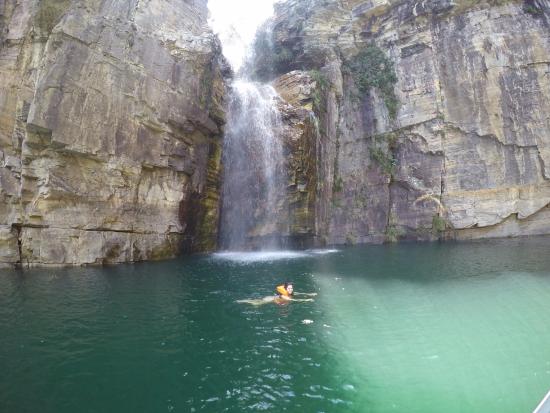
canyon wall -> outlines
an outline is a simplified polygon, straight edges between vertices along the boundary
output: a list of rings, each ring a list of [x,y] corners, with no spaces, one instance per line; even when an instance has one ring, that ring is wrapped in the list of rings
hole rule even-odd
[[[253,72],[261,80],[270,80],[280,95],[281,135],[287,173],[286,198],[278,203],[276,226],[253,229],[251,238],[279,237],[283,246],[306,247],[317,245],[406,240],[462,239],[550,234],[550,0],[362,0],[289,0],[276,4],[275,15],[258,36]],[[171,257],[182,251],[207,251],[217,247],[226,79],[231,73],[221,54],[219,42],[207,26],[206,0],[161,0],[116,2],[105,0],[0,0],[0,265],[59,265],[120,263]]]
[[[311,244],[335,244],[402,240],[464,239],[542,234],[550,233],[550,4],[547,0],[520,1],[500,0],[473,1],[469,0],[400,1],[386,0],[288,0],[276,6],[276,13],[264,35],[271,36],[272,48],[266,57],[259,51],[256,64],[270,57],[269,71],[259,72],[257,76],[274,78],[273,83],[288,105],[315,113],[318,124],[318,136],[312,140],[308,127],[294,128],[294,146],[289,155],[289,177],[300,176],[299,182],[289,184],[289,198],[296,199],[299,207],[294,215],[301,224],[290,233],[300,239],[309,238]],[[287,127],[291,129],[296,122],[288,117]],[[305,153],[309,158],[299,164],[291,160],[302,159]]]
[[[0,0],[0,265],[59,265],[130,262],[171,257],[182,250],[197,251],[215,248],[217,239],[222,128],[224,123],[224,77],[228,72],[218,41],[207,26],[206,0],[151,0],[147,1],[71,0]]]

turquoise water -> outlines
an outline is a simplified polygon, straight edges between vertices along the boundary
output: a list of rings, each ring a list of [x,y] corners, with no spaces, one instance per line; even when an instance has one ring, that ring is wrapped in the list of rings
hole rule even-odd
[[[271,411],[306,412],[490,412],[531,412],[550,387],[550,237],[455,244],[415,244],[345,248],[341,250],[272,255],[236,254],[186,258],[167,262],[101,268],[49,269],[18,272],[2,270],[0,278],[0,412],[222,412]],[[292,278],[297,291],[318,292],[315,302],[256,307],[235,303],[235,299],[256,298],[271,294],[276,283]]]

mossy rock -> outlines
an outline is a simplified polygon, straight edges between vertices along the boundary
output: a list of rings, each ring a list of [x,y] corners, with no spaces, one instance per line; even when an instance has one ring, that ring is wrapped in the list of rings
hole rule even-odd
[[[379,147],[373,147],[369,149],[371,159],[377,163],[385,174],[393,176],[397,163],[397,161],[391,152],[392,151],[387,151]]]
[[[346,245],[354,246],[357,242],[357,237],[352,233],[351,233],[346,236]]]
[[[71,4],[71,0],[41,0],[34,20],[35,27],[40,35],[49,35],[53,29],[59,22]]]
[[[390,243],[394,243],[398,242],[399,238],[403,236],[405,232],[398,225],[396,216],[391,212],[386,229],[386,242]]]
[[[395,85],[397,82],[397,77],[393,63],[380,48],[373,44],[371,44],[361,51],[350,61],[346,65],[352,76],[360,92],[367,93],[373,88],[377,90],[381,96],[388,110],[391,119],[395,119],[398,111],[399,103],[394,90]]]
[[[437,236],[446,231],[449,227],[447,222],[444,218],[437,214],[433,216],[432,223],[432,233]]]

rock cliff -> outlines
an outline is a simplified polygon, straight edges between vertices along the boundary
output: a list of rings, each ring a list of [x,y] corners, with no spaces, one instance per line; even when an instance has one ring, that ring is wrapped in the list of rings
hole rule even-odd
[[[501,0],[436,0],[432,1],[392,0],[288,0],[276,6],[276,14],[265,35],[272,36],[271,73],[259,73],[259,77],[275,77],[274,86],[294,109],[313,109],[318,120],[318,136],[313,140],[300,135],[302,127],[296,128],[294,141],[310,142],[295,152],[296,159],[308,152],[307,169],[300,167],[291,168],[290,175],[300,176],[301,198],[299,216],[309,218],[302,221],[296,235],[308,234],[316,244],[394,241],[400,239],[476,238],[550,233],[550,2],[546,0],[521,1]],[[260,50],[255,60],[266,59]]]
[[[420,239],[465,238],[550,234],[550,0],[287,0],[278,4],[274,18],[263,28],[253,63],[258,79],[270,79],[282,98],[279,103],[287,184],[276,229],[286,244],[297,246]],[[132,0],[121,2],[102,0],[0,0],[0,265],[56,265],[129,262],[170,257],[182,250],[201,251],[215,248],[218,230],[225,82],[229,70],[222,57],[218,41],[206,25],[206,0]],[[255,228],[257,234],[272,234],[273,228]]]
[[[220,139],[224,122],[224,74],[226,70],[217,39],[207,27],[206,0],[139,0],[119,1],[97,0],[0,0],[0,264],[49,265],[128,262],[171,257],[181,249],[202,250],[216,247],[221,149]]]

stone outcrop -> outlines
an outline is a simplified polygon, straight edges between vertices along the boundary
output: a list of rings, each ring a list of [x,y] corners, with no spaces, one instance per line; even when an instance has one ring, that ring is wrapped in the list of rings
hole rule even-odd
[[[280,77],[274,82],[274,86],[281,96],[281,101],[278,106],[282,119],[282,130],[279,135],[283,138],[285,159],[286,163],[283,168],[287,171],[286,199],[285,206],[287,213],[285,219],[284,244],[294,248],[303,248],[309,246],[316,233],[315,224],[315,217],[317,182],[317,166],[316,162],[319,137],[318,123],[312,112],[312,100],[311,96],[315,86],[315,82],[306,72],[294,71]]]
[[[272,24],[274,49],[279,56],[291,56],[274,83],[280,94],[292,105],[314,110],[319,122],[319,134],[307,161],[308,173],[300,178],[302,188],[316,187],[314,194],[308,189],[308,201],[301,204],[301,214],[311,219],[307,225],[315,243],[383,242],[404,239],[471,238],[550,234],[550,2],[543,0],[522,1],[496,0],[473,1],[467,0],[402,1],[382,0],[288,0],[277,6]],[[394,86],[397,109],[394,117],[379,87],[361,92],[352,69],[354,60],[369,48],[380,49],[392,63],[397,80]],[[312,88],[305,76],[292,76],[293,70],[301,70],[317,79]],[[302,127],[297,126],[294,141],[310,139],[300,136]]]
[[[224,117],[223,103],[225,66],[217,39],[207,27],[206,0],[107,1],[103,0],[2,0],[0,8],[0,264],[59,265],[129,262],[170,257],[182,249],[207,250],[215,247],[217,234],[221,139]]]

